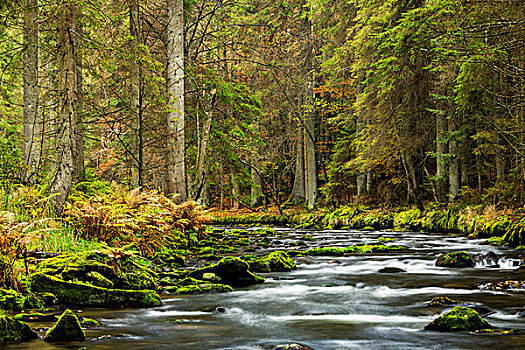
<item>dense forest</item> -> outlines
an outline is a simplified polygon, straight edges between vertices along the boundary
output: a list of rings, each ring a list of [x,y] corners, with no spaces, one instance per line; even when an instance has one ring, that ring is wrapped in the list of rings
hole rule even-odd
[[[364,1],[351,0],[271,1],[157,1],[153,0],[71,1],[2,1],[0,24],[1,75],[0,79],[1,184],[5,194],[18,184],[35,185],[53,197],[56,212],[60,212],[73,184],[96,179],[118,182],[128,187],[154,189],[173,195],[179,203],[188,198],[219,207],[253,207],[273,203],[305,203],[307,207],[349,203],[358,199],[395,204],[460,201],[470,204],[488,203],[500,206],[520,205],[525,198],[525,38],[524,3],[519,0],[491,0],[469,1],[442,0]]]

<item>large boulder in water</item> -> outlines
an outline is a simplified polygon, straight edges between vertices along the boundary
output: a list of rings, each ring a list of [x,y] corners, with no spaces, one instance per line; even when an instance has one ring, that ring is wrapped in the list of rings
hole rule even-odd
[[[7,342],[20,342],[27,341],[38,338],[37,333],[29,326],[25,323],[4,315],[5,316],[0,316],[0,343]]]
[[[37,292],[46,292],[54,294],[59,302],[68,306],[101,307],[152,307],[161,305],[161,300],[158,294],[153,290],[137,290],[109,289],[96,286],[83,282],[78,282],[66,281],[58,277],[46,275],[47,274],[39,273],[31,276],[30,282],[32,291]]]
[[[79,341],[85,341],[85,334],[77,317],[71,310],[67,309],[60,317],[57,322],[52,328],[47,331],[45,336],[43,340],[46,342],[56,342]]]
[[[438,258],[435,264],[436,266],[454,268],[460,268],[473,267],[475,266],[475,262],[467,252],[462,251],[460,252],[453,252],[445,254],[441,254]]]
[[[440,316],[428,324],[423,328],[426,330],[432,330],[444,332],[461,331],[475,331],[477,330],[491,328],[490,324],[483,319],[476,311],[470,308],[458,306],[448,312]]]
[[[225,284],[236,287],[240,287],[245,286],[262,283],[264,282],[264,278],[257,276],[250,272],[248,263],[237,257],[225,257],[216,264],[194,271],[191,275],[195,278],[202,279],[204,274],[211,272],[217,275],[221,280]]]
[[[280,251],[275,251],[261,258],[249,262],[250,270],[257,272],[284,272],[291,271],[296,269],[296,265],[294,261],[290,258],[286,252]]]

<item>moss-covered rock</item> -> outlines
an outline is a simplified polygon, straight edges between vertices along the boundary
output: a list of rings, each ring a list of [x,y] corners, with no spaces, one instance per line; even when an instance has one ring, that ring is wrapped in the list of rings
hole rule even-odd
[[[39,273],[32,276],[30,280],[32,290],[36,292],[48,292],[54,294],[60,303],[69,306],[100,307],[149,307],[160,306],[161,302],[160,298],[156,292],[152,290],[134,290],[108,289],[81,282],[77,282],[65,281],[57,277],[47,275]]]
[[[276,251],[254,261],[249,262],[250,266],[250,270],[256,272],[282,272],[291,271],[296,269],[296,265],[294,261],[288,256],[286,252],[280,251]]]
[[[482,330],[477,330],[471,333],[475,335],[496,336],[517,335],[521,335],[525,333],[525,332],[517,329],[480,329]]]
[[[30,313],[21,313],[14,315],[14,319],[21,321],[28,322],[56,322],[56,321],[60,315],[55,313],[48,313],[32,312]]]
[[[403,269],[395,267],[385,267],[379,270],[378,269],[378,273],[406,273],[407,271]]]
[[[191,274],[194,278],[201,279],[205,273],[213,273],[220,277],[223,283],[231,286],[240,287],[255,284],[263,283],[264,279],[250,272],[248,263],[237,257],[225,257],[216,264],[194,271]]]
[[[434,330],[443,332],[462,331],[473,331],[482,329],[491,328],[490,324],[483,319],[475,310],[467,307],[456,306],[451,310],[435,319],[424,327],[425,330]]]
[[[358,244],[350,246],[345,247],[344,250],[345,253],[354,254],[359,254],[380,253],[385,253],[391,251],[395,251],[404,250],[408,248],[401,245],[386,245],[382,243],[377,243],[375,244]]]
[[[473,267],[475,266],[475,262],[467,252],[463,251],[459,252],[453,252],[440,255],[437,260],[435,264],[436,266],[454,268],[462,268]]]
[[[458,303],[457,302],[450,298],[441,296],[437,296],[439,297],[435,297],[430,301],[428,306],[433,307],[437,307],[454,305]]]
[[[56,324],[46,332],[46,334],[43,339],[46,342],[58,342],[81,341],[85,341],[85,334],[77,317],[71,310],[67,309],[59,318]]]
[[[27,341],[38,338],[37,334],[30,326],[25,323],[5,315],[0,317],[0,343],[5,342],[20,342]]]
[[[233,291],[232,287],[223,284],[219,284],[205,283],[207,284],[188,285],[180,287],[174,292],[177,294],[206,294],[225,293]]]
[[[103,324],[99,321],[91,318],[84,318],[81,322],[81,326],[84,328],[88,328],[101,327],[102,325]]]
[[[148,261],[138,256],[132,251],[109,249],[105,250],[95,250],[76,254],[74,253],[62,255],[44,261],[37,266],[37,270],[47,275],[54,276],[67,281],[78,281],[87,283],[106,288],[114,287],[120,289],[134,289],[138,290],[147,289],[155,289],[157,275],[149,266]]]
[[[495,282],[491,282],[484,284],[480,285],[479,288],[483,290],[524,290],[525,288],[525,281],[519,280],[507,280],[505,281]]]
[[[0,309],[16,311],[22,310],[23,308],[24,299],[25,299],[23,295],[19,293],[12,289],[0,289]]]
[[[318,248],[314,248],[306,250],[306,251],[302,253],[306,255],[317,256],[340,256],[344,255],[344,250],[340,248],[332,247],[320,247]]]

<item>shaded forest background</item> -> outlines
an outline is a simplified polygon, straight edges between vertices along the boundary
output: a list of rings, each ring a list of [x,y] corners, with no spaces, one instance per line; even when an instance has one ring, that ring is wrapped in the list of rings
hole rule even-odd
[[[55,210],[59,213],[72,187],[87,182],[114,181],[130,188],[158,189],[180,201],[190,198],[216,207],[256,207],[266,204],[340,205],[358,200],[399,205],[458,201],[466,205],[491,204],[497,207],[522,205],[525,197],[525,3],[520,0],[376,0],[244,1],[69,0],[65,1],[9,0],[0,2],[0,184],[4,201],[21,185],[30,185],[52,196]]]

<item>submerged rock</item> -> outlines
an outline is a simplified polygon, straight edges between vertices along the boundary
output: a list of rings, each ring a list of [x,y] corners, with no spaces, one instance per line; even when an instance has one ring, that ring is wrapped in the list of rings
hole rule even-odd
[[[483,329],[472,332],[471,333],[471,334],[478,335],[499,336],[512,335],[520,335],[525,333],[525,332],[522,331],[517,329]]]
[[[312,349],[306,346],[299,344],[295,343],[291,343],[293,344],[279,345],[273,349],[276,350],[312,350]]]
[[[403,269],[395,267],[385,267],[379,270],[378,269],[378,273],[406,273],[407,271]]]
[[[176,294],[206,294],[225,293],[233,291],[232,287],[223,284],[219,284],[205,283],[207,284],[189,285],[180,287],[176,290]]]
[[[436,266],[454,268],[460,268],[473,267],[475,266],[475,262],[467,252],[462,251],[460,252],[453,252],[445,254],[441,254],[438,258],[435,264]]]
[[[491,328],[490,324],[483,319],[475,310],[467,307],[456,306],[450,311],[440,316],[428,324],[423,328],[426,330],[434,330],[443,332],[462,331],[473,331],[483,329]]]
[[[77,317],[71,310],[67,309],[59,318],[56,324],[52,328],[47,331],[45,337],[42,339],[46,342],[57,342],[80,341],[85,341],[85,334],[81,327],[80,323]]]
[[[20,342],[27,341],[38,338],[37,334],[30,326],[25,323],[4,315],[5,316],[0,316],[0,343],[5,342]]]
[[[136,290],[108,289],[81,282],[76,282],[66,281],[54,276],[49,276],[40,272],[30,277],[32,291],[39,292],[48,292],[54,294],[60,303],[70,306],[99,307],[152,307],[161,305],[161,300],[158,294],[153,290]]]

